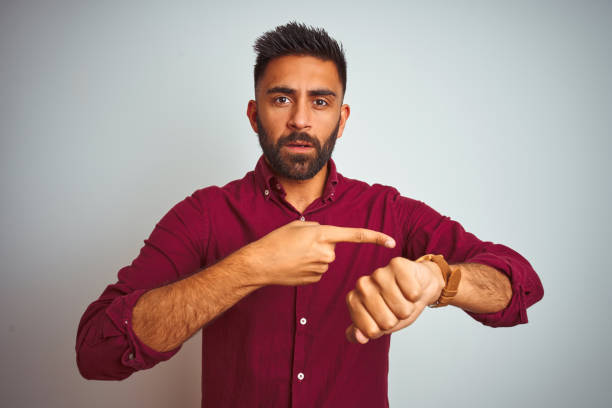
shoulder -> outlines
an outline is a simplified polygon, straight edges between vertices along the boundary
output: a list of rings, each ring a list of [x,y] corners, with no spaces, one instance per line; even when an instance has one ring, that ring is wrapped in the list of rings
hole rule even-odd
[[[231,181],[223,186],[209,186],[198,189],[189,197],[186,199],[191,199],[200,206],[208,207],[220,201],[225,201],[247,196],[255,193],[254,171],[249,171],[243,178]]]
[[[372,211],[379,211],[383,214],[387,214],[392,217],[396,223],[403,225],[408,225],[413,224],[424,215],[430,209],[425,203],[419,200],[402,195],[395,187],[379,183],[369,184],[363,181],[349,178],[339,175],[339,190],[338,198],[342,200],[344,204],[352,206],[362,206]]]
[[[354,195],[367,194],[394,194],[398,192],[394,187],[376,183],[374,184],[370,184],[364,181],[343,176],[343,175],[338,173],[338,185],[344,194],[350,194]]]
[[[392,186],[378,183],[370,184],[363,181],[346,177],[338,173],[340,192],[344,198],[356,198],[370,200],[382,200],[401,205],[412,207],[419,206],[422,202],[408,197],[402,196],[398,189]]]

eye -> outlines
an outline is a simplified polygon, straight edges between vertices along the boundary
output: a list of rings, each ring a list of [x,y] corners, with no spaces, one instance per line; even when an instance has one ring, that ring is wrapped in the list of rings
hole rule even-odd
[[[285,96],[277,96],[279,97],[275,97],[274,100],[275,102],[281,104],[285,104],[289,102],[289,98]]]
[[[314,104],[321,107],[329,105],[328,104],[328,102],[326,100],[318,98],[320,99],[314,99]]]

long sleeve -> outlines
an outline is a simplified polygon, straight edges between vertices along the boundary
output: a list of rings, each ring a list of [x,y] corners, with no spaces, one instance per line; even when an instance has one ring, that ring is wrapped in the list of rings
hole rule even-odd
[[[195,194],[178,203],[159,221],[132,264],[120,269],[117,282],[108,286],[97,300],[90,304],[82,317],[78,328],[76,345],[77,363],[81,375],[87,379],[116,380],[124,379],[136,371],[149,368],[172,357],[180,348],[162,353],[153,350],[139,340],[132,330],[132,310],[141,295],[151,289],[165,285],[185,277],[199,270],[205,263],[206,244],[209,234],[209,221],[201,204]]]
[[[506,274],[510,280],[513,294],[508,306],[499,312],[481,314],[465,311],[472,317],[483,324],[493,327],[512,326],[528,322],[526,310],[543,297],[543,288],[538,276],[528,261],[517,252],[506,246],[478,239],[474,234],[465,231],[461,224],[439,213],[423,203],[403,197],[397,197],[397,206],[405,239],[403,250],[405,258],[415,259],[426,253],[442,254],[449,263],[474,263],[488,265]]]

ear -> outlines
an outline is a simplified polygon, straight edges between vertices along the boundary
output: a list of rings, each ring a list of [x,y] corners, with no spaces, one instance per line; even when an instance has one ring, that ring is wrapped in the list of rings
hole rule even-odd
[[[258,133],[257,118],[257,104],[255,100],[249,100],[247,108],[247,116],[250,122],[251,126],[255,133]]]
[[[338,131],[337,138],[340,138],[342,136],[345,125],[350,115],[350,107],[348,104],[344,104],[341,106],[340,117],[340,122]]]

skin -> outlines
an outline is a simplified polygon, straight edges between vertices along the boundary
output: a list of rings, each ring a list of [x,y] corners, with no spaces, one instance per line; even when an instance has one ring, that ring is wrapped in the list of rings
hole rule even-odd
[[[389,264],[376,270],[370,275],[359,278],[354,289],[347,294],[346,301],[353,324],[346,329],[346,337],[351,342],[365,344],[370,340],[398,331],[414,323],[426,306],[434,303],[440,296],[444,283],[439,267],[433,262],[418,263],[402,257],[396,257],[391,260]],[[461,269],[462,276],[457,293],[448,303],[474,313],[492,313],[504,309],[508,304],[512,296],[512,289],[508,277],[503,273],[487,265],[465,263],[453,265]]]
[[[294,221],[241,248],[212,266],[204,269],[185,279],[149,291],[142,295],[133,309],[132,326],[135,333],[145,344],[158,351],[168,351],[176,348],[238,301],[260,287],[267,285],[297,286],[318,282],[335,258],[335,245],[339,242],[373,243],[390,248],[396,246],[392,238],[380,232],[358,228],[348,228],[320,225],[315,222]],[[342,87],[334,63],[313,57],[289,56],[272,60],[257,85],[256,99],[248,102],[247,114],[253,130],[257,132],[257,116],[273,142],[293,132],[306,132],[323,145],[337,124],[340,139],[350,112],[349,106],[343,103]],[[346,338],[352,342],[363,343],[406,327],[416,320],[426,305],[434,303],[439,297],[444,284],[439,267],[433,262],[418,263],[397,256],[389,264],[359,279],[355,288],[346,295],[346,302],[353,324],[346,329]],[[458,292],[450,304],[478,313],[496,312],[506,307],[512,294],[510,283],[506,275],[489,266],[474,264],[458,264],[463,273]],[[327,165],[307,181],[277,176],[287,194],[285,199],[301,213],[312,201],[321,196],[327,176]],[[298,150],[285,146],[281,150],[284,158],[296,154],[315,155],[314,150]]]
[[[335,258],[335,245],[339,242],[372,243],[392,248],[396,245],[392,238],[380,232],[358,228],[349,228],[321,225],[315,222],[293,221],[271,232],[260,239],[247,245],[210,267],[206,268],[187,278],[147,292],[140,297],[133,310],[132,327],[139,339],[155,350],[164,351],[175,349],[199,330],[241,299],[260,287],[268,285],[281,285],[296,286],[318,282]]]
[[[247,115],[254,131],[258,133],[257,116],[265,127],[272,142],[276,143],[280,137],[285,136],[293,132],[305,132],[318,140],[322,146],[339,122],[337,138],[341,139],[350,110],[349,104],[342,104],[343,97],[342,86],[334,63],[309,56],[285,56],[270,62],[256,89],[256,100],[250,100],[247,109]],[[327,176],[327,168],[325,165],[313,178],[306,180],[294,180],[278,175],[279,180],[287,195],[285,199],[295,207],[299,212],[303,212],[312,201],[321,196]],[[294,153],[284,146],[282,153],[288,156]],[[314,157],[315,150],[311,148],[309,152],[301,153]]]

